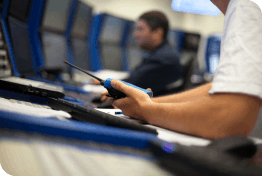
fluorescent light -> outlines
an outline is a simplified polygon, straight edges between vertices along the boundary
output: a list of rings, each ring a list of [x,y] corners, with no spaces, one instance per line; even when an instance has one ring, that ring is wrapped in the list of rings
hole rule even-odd
[[[172,2],[171,6],[172,10],[180,12],[198,14],[215,16],[219,16],[221,12],[220,11],[210,0],[172,0]]]

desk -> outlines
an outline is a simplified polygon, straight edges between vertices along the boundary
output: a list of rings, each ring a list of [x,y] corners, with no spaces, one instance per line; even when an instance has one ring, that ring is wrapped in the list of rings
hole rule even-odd
[[[208,145],[211,141],[207,139],[202,138],[188,135],[176,132],[162,128],[155,126],[147,124],[145,126],[156,129],[158,133],[157,137],[162,140],[169,142],[176,143],[180,143],[180,144],[189,146],[190,145],[204,146]],[[116,112],[122,111],[119,109],[101,109],[97,108],[97,110],[114,115],[118,117],[127,118],[129,119],[129,117],[124,115],[116,115],[115,111]]]
[[[205,139],[201,138],[178,133],[158,127],[150,125],[145,125],[152,128],[156,128],[159,134],[157,136],[145,133],[141,133],[133,131],[121,129],[108,127],[100,125],[91,124],[78,122],[72,123],[64,122],[52,119],[46,119],[31,117],[26,115],[18,114],[14,114],[6,112],[2,112],[0,120],[0,128],[7,128],[13,131],[19,130],[20,131],[25,131],[31,133],[36,133],[44,135],[60,136],[70,140],[92,141],[98,143],[105,143],[114,147],[124,146],[130,149],[135,149],[142,152],[147,150],[149,150],[149,144],[152,140],[161,141],[158,139],[162,139],[165,144],[165,141],[187,145],[191,145],[204,146],[208,145],[212,141]],[[262,166],[262,153],[260,149],[255,157],[247,161],[257,165]],[[262,144],[262,139],[251,138],[258,144]],[[147,166],[147,159],[145,163]],[[153,164],[153,167],[157,166]],[[164,171],[160,169],[160,172]],[[69,163],[65,163],[66,165]]]
[[[158,170],[153,173],[164,173],[158,175],[171,175],[154,163],[154,155],[150,154],[148,147],[150,140],[159,140],[153,135],[149,135],[145,133],[141,133],[127,130],[121,130],[116,128],[112,128],[99,125],[82,123],[70,123],[38,118],[29,117],[20,115],[12,116],[9,114],[1,113],[0,124],[1,128],[11,127],[10,128],[12,132],[17,130],[26,131],[30,134],[36,133],[42,135],[53,136],[51,140],[56,137],[62,137],[66,139],[66,142],[70,142],[70,146],[75,143],[71,143],[75,140],[86,142],[87,147],[91,145],[96,147],[100,145],[94,145],[92,144],[104,143],[111,150],[118,150],[123,149],[127,152],[126,156],[130,156],[131,153],[134,157],[132,157],[125,162],[128,167],[130,162],[133,165],[129,167],[130,174],[126,174],[128,175],[132,174],[130,168],[135,169],[137,174],[133,175],[146,175],[147,170],[153,169],[153,168]],[[151,126],[152,128],[156,128],[159,133],[158,138],[166,139],[170,142],[177,142],[186,145],[200,145],[204,146],[211,142],[209,140],[203,139],[174,132],[157,127]],[[66,173],[64,172],[69,169],[72,174],[74,170],[78,173],[82,172],[83,173],[78,175],[85,175],[82,171],[77,169],[79,167],[72,167],[78,164],[76,163],[71,164],[74,160],[69,160],[72,155],[65,151],[69,148],[65,148],[62,152],[57,152],[61,150],[59,149],[52,153],[57,153],[62,156],[57,164],[62,163],[62,170],[58,170],[57,173]],[[81,169],[86,167],[92,169],[93,160],[88,162],[90,165],[87,166],[87,161],[90,157],[89,153],[85,158],[81,153],[78,155],[83,166]],[[248,161],[260,166],[262,159],[262,154],[260,149],[256,156]],[[104,155],[99,153],[92,158],[96,160],[101,164],[100,160],[110,162],[107,164],[112,164],[112,162],[107,161],[108,156],[100,158]],[[49,163],[59,156],[48,157],[44,166],[49,168],[53,168],[54,165]],[[3,149],[9,150],[10,155],[6,156],[7,152],[2,152],[2,158],[7,158],[15,153],[5,144]],[[144,154],[148,152],[149,153],[143,161],[137,162],[137,157],[141,154]],[[28,154],[23,157],[18,164],[22,168],[23,164],[28,164],[23,161],[28,161]],[[26,152],[21,151],[20,144],[13,149],[19,154],[23,154]],[[43,158],[40,155],[39,159],[44,159],[44,157],[50,154],[48,145],[44,152]],[[34,148],[35,144],[32,148],[29,146],[29,153],[34,153],[35,149],[38,149],[42,144]],[[32,163],[36,163],[38,156],[31,154]],[[120,156],[119,163],[123,165],[122,158]],[[259,139],[253,139],[258,143],[262,141]],[[33,136],[30,136],[26,139],[31,140]],[[12,162],[7,165],[12,167]],[[26,150],[28,150],[28,146],[24,146]],[[123,167],[121,171],[127,171]],[[43,169],[46,171],[50,171],[51,169]],[[135,153],[138,153],[139,155],[134,156]],[[43,166],[37,166],[41,169]],[[115,161],[115,157],[111,158]],[[19,168],[16,172],[20,172]],[[142,169],[144,173],[140,173]],[[153,174],[150,171],[150,176]],[[13,135],[17,137],[18,139],[18,135]],[[132,151],[131,150],[136,152],[129,152]]]
[[[146,126],[157,129],[158,135],[157,137],[160,139],[168,142],[177,143],[184,145],[190,146],[191,145],[201,146],[205,146],[209,144],[212,141],[210,140],[198,137],[188,135],[172,131],[166,129],[151,125],[146,125]]]
[[[202,146],[206,146],[211,143],[211,140],[206,139],[198,137],[191,136],[179,133],[165,129],[158,127],[150,125],[145,125],[156,129],[157,129],[158,135],[157,137],[160,139],[168,142],[177,143],[184,145],[190,146],[191,145]],[[261,139],[250,137],[259,147],[257,152],[253,158],[246,160],[246,162],[262,167],[262,139]]]

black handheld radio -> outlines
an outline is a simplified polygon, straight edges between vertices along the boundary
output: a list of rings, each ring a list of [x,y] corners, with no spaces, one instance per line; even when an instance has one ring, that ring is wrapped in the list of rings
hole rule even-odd
[[[115,89],[111,86],[111,81],[113,80],[110,78],[105,79],[107,80],[102,80],[102,79],[97,77],[82,69],[66,61],[63,62],[81,71],[98,80],[99,82],[100,80],[100,85],[104,86],[107,89],[109,94],[108,97],[112,97],[110,98],[116,99],[125,98],[126,96],[126,94],[120,91]],[[148,94],[151,99],[153,95],[153,92],[136,86],[132,84],[124,82],[125,81],[118,80],[120,81],[127,85],[138,89]]]

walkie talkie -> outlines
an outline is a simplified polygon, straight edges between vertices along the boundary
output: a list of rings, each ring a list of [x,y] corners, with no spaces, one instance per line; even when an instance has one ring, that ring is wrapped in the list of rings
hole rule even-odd
[[[120,91],[115,89],[111,86],[111,83],[112,79],[110,78],[105,79],[107,80],[102,80],[102,79],[97,77],[82,69],[66,61],[63,62],[81,71],[98,80],[99,82],[100,80],[100,85],[104,86],[108,91],[109,95],[106,96],[113,98],[113,99],[117,99],[124,98],[126,97],[126,94]],[[149,91],[133,85],[134,84],[127,83],[123,81],[119,80],[120,81],[127,85],[138,89],[148,94],[151,99],[153,95],[153,92],[151,91]]]

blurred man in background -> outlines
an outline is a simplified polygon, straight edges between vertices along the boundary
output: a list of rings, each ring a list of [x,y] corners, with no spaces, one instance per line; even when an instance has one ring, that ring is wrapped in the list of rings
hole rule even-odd
[[[174,82],[178,80],[182,77],[183,72],[183,68],[180,62],[179,56],[173,47],[170,46],[167,40],[167,36],[169,29],[169,23],[166,16],[162,13],[157,11],[152,11],[144,13],[140,16],[138,21],[137,21],[135,30],[133,34],[136,39],[138,44],[143,50],[148,51],[148,54],[142,59],[142,63],[135,68],[135,69],[131,71],[130,76],[123,81],[133,84],[142,88],[151,88],[155,96],[169,84]],[[94,81],[94,84],[99,84],[99,81]]]

